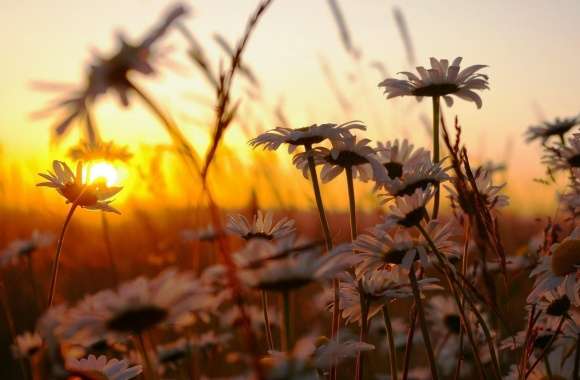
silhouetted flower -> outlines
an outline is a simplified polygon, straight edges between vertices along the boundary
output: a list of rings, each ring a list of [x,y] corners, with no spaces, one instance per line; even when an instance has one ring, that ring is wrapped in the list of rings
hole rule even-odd
[[[560,119],[556,118],[552,121],[547,121],[535,126],[530,126],[526,132],[526,141],[530,142],[537,139],[541,139],[543,144],[544,144],[552,137],[558,136],[563,141],[566,134],[573,129],[576,125],[580,124],[580,116]]]
[[[20,258],[28,256],[39,249],[50,245],[54,239],[53,234],[39,231],[35,229],[29,239],[20,239],[12,241],[2,252],[0,259],[0,264],[2,266],[16,263]]]
[[[116,380],[128,380],[137,377],[142,371],[141,365],[129,366],[129,362],[126,360],[120,360],[114,359],[108,360],[104,355],[97,357],[93,355],[89,355],[88,358],[84,358],[79,360],[72,358],[67,360],[65,368],[71,376],[76,376],[82,379]]]
[[[271,212],[262,213],[262,211],[258,210],[251,224],[242,214],[230,215],[226,228],[230,232],[236,234],[246,240],[259,239],[269,240],[282,238],[290,234],[295,230],[294,225],[294,221],[285,217],[281,219],[273,226],[273,213]]]
[[[395,203],[390,205],[388,214],[384,217],[383,222],[378,226],[386,230],[396,225],[397,225],[409,228],[418,225],[427,214],[427,211],[425,207],[433,195],[433,191],[430,185],[425,189],[417,188],[412,195],[405,195],[395,198]]]
[[[462,58],[458,57],[449,65],[448,59],[442,59],[430,58],[431,68],[427,69],[421,66],[417,67],[418,76],[410,72],[400,72],[408,78],[404,80],[389,78],[379,83],[379,87],[384,87],[384,91],[388,99],[400,96],[415,96],[419,100],[423,97],[442,97],[448,106],[452,106],[454,100],[450,95],[456,96],[467,101],[474,102],[480,109],[482,105],[482,101],[480,97],[474,90],[478,90],[489,89],[488,82],[488,76],[484,74],[479,74],[476,72],[488,66],[484,65],[475,65],[467,67],[460,72],[460,65]]]

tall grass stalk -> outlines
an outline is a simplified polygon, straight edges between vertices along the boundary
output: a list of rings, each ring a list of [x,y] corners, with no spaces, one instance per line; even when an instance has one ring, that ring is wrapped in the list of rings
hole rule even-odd
[[[440,108],[440,97],[435,95],[432,99],[433,107],[433,162],[436,164],[440,162],[440,153],[439,130]],[[432,219],[437,219],[439,211],[440,203],[440,184],[435,184],[435,193],[433,209],[432,215]]]

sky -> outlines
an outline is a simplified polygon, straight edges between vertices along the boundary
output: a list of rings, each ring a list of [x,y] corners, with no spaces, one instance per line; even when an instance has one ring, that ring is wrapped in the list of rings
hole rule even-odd
[[[543,175],[539,146],[525,144],[523,136],[526,127],[545,118],[574,116],[579,113],[580,63],[580,2],[576,1],[435,1],[339,0],[355,46],[363,53],[357,62],[344,51],[327,0],[275,0],[251,38],[244,60],[258,76],[261,84],[260,107],[256,106],[244,94],[248,84],[241,81],[237,93],[243,99],[241,112],[251,133],[277,126],[271,111],[281,104],[293,126],[360,119],[367,123],[370,137],[381,139],[408,137],[420,146],[430,142],[420,117],[429,117],[430,103],[417,103],[412,99],[387,101],[376,86],[383,78],[370,64],[379,60],[391,74],[411,69],[393,15],[393,8],[403,11],[413,43],[418,65],[427,65],[429,57],[448,58],[463,56],[463,65],[486,64],[492,90],[482,93],[484,106],[480,111],[471,103],[459,102],[443,112],[450,121],[456,114],[464,128],[465,141],[475,159],[501,161],[507,159],[510,166],[508,191],[516,208],[548,209],[554,200],[532,179]],[[0,40],[3,51],[0,74],[0,145],[6,161],[35,173],[51,159],[62,157],[64,147],[76,143],[78,136],[71,133],[58,147],[50,144],[50,127],[54,119],[36,119],[31,115],[44,107],[55,94],[39,91],[31,85],[35,80],[80,84],[93,50],[108,52],[114,47],[115,33],[122,30],[129,38],[138,39],[175,3],[154,0],[49,1],[7,1],[0,2]],[[176,119],[182,129],[200,151],[206,148],[211,117],[211,91],[185,55],[186,44],[178,33],[171,33],[164,42],[170,58],[155,79],[137,78]],[[246,21],[259,2],[251,0],[200,0],[186,3],[192,11],[184,23],[195,34],[215,63],[224,59],[212,38],[217,32],[233,45],[244,29]],[[99,102],[96,116],[104,137],[134,148],[147,144],[168,143],[168,138],[152,116],[139,104],[128,110],[121,109],[113,98]],[[352,106],[349,112],[342,112],[321,68],[321,61],[331,67],[337,85]],[[226,142],[238,150],[243,161],[249,149],[241,126],[235,125],[226,137]]]

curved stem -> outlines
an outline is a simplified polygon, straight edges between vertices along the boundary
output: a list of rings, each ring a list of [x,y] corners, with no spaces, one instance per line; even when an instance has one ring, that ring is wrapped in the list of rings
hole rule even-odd
[[[409,272],[409,276],[416,305],[418,314],[419,322],[421,329],[425,346],[427,353],[432,376],[432,379],[436,380],[438,379],[437,368],[431,343],[429,335],[429,332],[426,321],[422,304],[419,288],[414,269],[415,268],[411,267]]]
[[[388,308],[388,304],[385,304],[382,309],[387,336],[389,348],[389,352],[390,370],[391,375],[390,380],[397,380],[397,365],[396,350],[394,342],[394,336],[392,327]]]
[[[440,96],[435,96],[432,98],[433,102],[433,162],[436,164],[440,162],[439,130],[440,108]],[[437,183],[435,191],[434,204],[433,208],[432,219],[436,219],[438,215],[439,211],[440,201],[440,185]]]
[[[106,250],[111,268],[111,273],[113,281],[114,286],[118,288],[119,282],[118,271],[116,265],[113,252],[111,239],[110,237],[109,226],[108,221],[106,217],[105,211],[101,211],[101,222],[102,226],[103,238],[105,245]]]
[[[49,295],[48,302],[48,309],[52,306],[54,298],[56,285],[59,269],[60,259],[62,248],[63,243],[66,231],[71,220],[74,212],[78,205],[77,201],[72,203],[62,228],[57,244],[55,259],[53,265]],[[82,195],[82,191],[79,197],[79,199]]]
[[[265,290],[261,291],[261,299],[263,311],[264,322],[265,328],[265,332],[268,348],[268,350],[273,350],[274,348],[273,338],[272,335],[268,312],[268,297],[267,293]]]

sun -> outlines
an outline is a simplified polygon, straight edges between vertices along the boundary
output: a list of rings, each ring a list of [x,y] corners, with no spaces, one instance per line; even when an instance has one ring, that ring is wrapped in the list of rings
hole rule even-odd
[[[88,168],[88,181],[86,182],[92,183],[96,182],[100,180],[104,180],[107,186],[114,186],[118,184],[119,180],[119,173],[117,169],[111,163],[105,162],[95,162],[97,163],[90,164]]]

